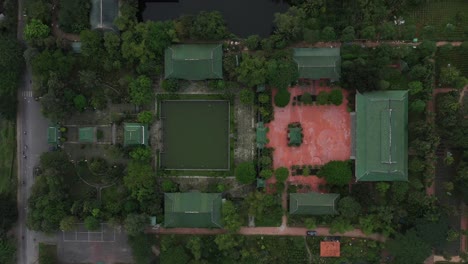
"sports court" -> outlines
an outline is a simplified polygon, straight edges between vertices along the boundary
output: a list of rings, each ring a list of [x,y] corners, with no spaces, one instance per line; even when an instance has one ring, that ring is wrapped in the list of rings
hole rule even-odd
[[[107,223],[102,223],[100,229],[93,231],[89,231],[85,229],[84,224],[78,224],[75,230],[64,232],[59,231],[57,242],[57,252],[59,263],[133,263],[132,253],[127,241],[127,234],[120,228],[111,228]]]
[[[167,100],[160,103],[160,118],[162,125],[162,133],[163,137],[162,144],[160,151],[160,159],[159,163],[162,168],[172,170],[230,170],[229,132],[230,128],[229,112],[230,110],[229,102],[221,100]]]
[[[273,121],[268,124],[269,130],[268,137],[270,141],[267,147],[271,147],[275,149],[273,159],[273,164],[274,168],[283,167],[289,168],[293,165],[322,165],[332,160],[349,160],[351,153],[351,123],[350,114],[347,110],[347,94],[343,89],[343,102],[340,106],[328,105],[317,106],[315,105],[307,105],[295,106],[291,104],[283,108],[274,107],[274,113],[275,117]],[[303,129],[303,143],[298,147],[288,147],[288,123],[300,122]],[[312,92],[311,87],[303,88],[295,87],[289,89],[292,97],[303,94],[305,92]],[[329,87],[316,87],[313,92],[318,93],[323,90],[330,91]]]
[[[101,224],[99,229],[94,231],[88,231],[83,223],[77,224],[77,229],[70,231],[63,231],[63,241],[66,242],[115,242],[115,229],[104,223]]]

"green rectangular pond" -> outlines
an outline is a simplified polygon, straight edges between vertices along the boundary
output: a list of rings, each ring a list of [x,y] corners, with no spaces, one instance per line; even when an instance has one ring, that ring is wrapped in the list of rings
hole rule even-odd
[[[167,100],[161,102],[160,114],[162,125],[163,144],[160,150],[160,167],[164,169],[173,170],[229,170],[230,159],[229,156],[229,102],[218,100]]]

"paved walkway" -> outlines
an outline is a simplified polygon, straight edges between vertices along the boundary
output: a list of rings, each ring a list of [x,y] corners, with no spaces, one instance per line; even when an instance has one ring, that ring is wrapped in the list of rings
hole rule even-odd
[[[317,42],[313,44],[311,44],[304,42],[300,42],[296,44],[295,45],[295,46],[300,47],[341,47],[342,45],[354,44],[361,45],[367,47],[375,47],[384,44],[388,44],[394,46],[404,45],[415,46],[419,45],[423,42],[418,42],[414,43],[410,41],[369,41],[363,40],[359,41],[357,40],[352,42],[348,42],[344,44],[341,42]],[[463,43],[461,42],[438,41],[436,44],[437,47],[443,46],[449,44],[453,46],[459,46]]]
[[[308,229],[304,227],[242,227],[237,234],[246,235],[262,235],[285,236],[305,236]],[[197,228],[170,228],[168,229],[164,228],[154,229],[148,228],[145,233],[164,234],[181,234],[204,235],[214,235],[223,234],[227,233],[227,230],[221,229]],[[336,234],[331,234],[328,227],[319,227],[313,230],[317,231],[317,236],[330,236],[334,235],[347,237],[366,238],[382,242],[386,242],[386,238],[380,234],[375,234],[367,235],[363,233],[360,229],[355,229],[351,231],[346,232],[343,234],[334,233]]]

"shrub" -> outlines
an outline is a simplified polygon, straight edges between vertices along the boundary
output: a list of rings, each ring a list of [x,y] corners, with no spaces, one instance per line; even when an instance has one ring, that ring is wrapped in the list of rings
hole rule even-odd
[[[289,174],[289,170],[285,167],[280,167],[275,170],[275,177],[278,182],[283,182],[288,178]]]
[[[325,105],[329,103],[329,94],[325,91],[321,91],[317,96],[317,104],[320,105]]]
[[[250,184],[254,182],[256,174],[254,166],[255,165],[251,162],[243,162],[238,165],[235,169],[235,174],[236,178],[240,183],[245,184]]]
[[[290,100],[290,94],[288,90],[286,89],[280,89],[274,98],[275,104],[276,106],[280,107],[284,107],[288,105]]]
[[[74,105],[77,110],[81,112],[86,108],[87,102],[86,98],[82,95],[78,95],[73,99]]]
[[[162,81],[161,86],[165,91],[173,93],[178,91],[180,87],[177,79],[166,79]]]
[[[149,124],[153,122],[154,116],[152,112],[150,111],[143,111],[139,113],[137,117],[138,122],[145,124]]]
[[[340,89],[333,89],[330,93],[328,97],[328,99],[332,104],[337,105],[337,106],[342,104],[343,100],[343,95]]]
[[[325,178],[328,184],[333,185],[344,185],[348,184],[352,177],[352,173],[351,168],[348,161],[331,161],[326,164],[318,171],[317,176]]]
[[[245,88],[240,92],[240,101],[245,105],[252,105],[253,103],[254,98],[255,94],[254,93],[251,89]]]
[[[261,38],[257,35],[251,35],[253,36],[249,36],[245,41],[245,44],[248,49],[251,50],[255,50],[259,48]]]
[[[301,102],[303,102],[305,104],[312,104],[313,101],[312,96],[310,93],[305,92],[301,97]]]
[[[261,166],[264,167],[270,167],[272,163],[272,159],[268,156],[262,156],[260,159]]]
[[[309,176],[310,174],[310,169],[307,165],[303,170],[303,173],[301,173],[305,176]]]
[[[265,104],[269,102],[270,100],[270,98],[268,94],[262,93],[258,96],[258,98],[259,102],[263,104]]]
[[[100,226],[100,224],[99,220],[92,216],[89,216],[85,218],[84,222],[86,229],[88,229],[90,231],[98,230]]]
[[[162,181],[162,190],[165,192],[175,192],[177,191],[177,187],[175,183],[173,181],[166,179]]]
[[[265,178],[263,179],[267,179],[271,178],[272,174],[273,176],[273,172],[272,171],[268,169],[263,169],[265,170],[260,171],[260,177]]]
[[[312,218],[307,218],[304,223],[306,228],[309,229],[315,229],[317,227],[316,220],[314,217],[310,217]]]
[[[284,182],[279,182],[279,181],[275,183],[275,188],[277,193],[282,193],[284,191],[285,187],[285,186]]]
[[[141,147],[134,148],[129,154],[130,157],[134,160],[145,162],[149,162],[151,159],[151,157],[152,153],[151,148],[144,146],[139,146]]]

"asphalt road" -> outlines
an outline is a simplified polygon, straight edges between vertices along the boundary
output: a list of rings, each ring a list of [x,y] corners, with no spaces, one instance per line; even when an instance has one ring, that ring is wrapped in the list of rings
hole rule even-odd
[[[43,242],[55,241],[55,236],[49,238],[43,234],[38,233],[27,229],[26,225],[27,213],[27,202],[34,180],[33,172],[38,163],[40,154],[48,150],[47,139],[47,129],[49,122],[41,114],[39,102],[36,102],[32,96],[31,73],[29,66],[23,75],[22,84],[18,92],[17,134],[18,164],[18,190],[17,194],[18,212],[18,263],[23,264],[35,263],[37,259],[38,242]]]
[[[26,227],[27,211],[27,201],[30,195],[31,189],[34,182],[33,171],[39,160],[40,154],[48,150],[47,139],[47,129],[49,122],[41,114],[39,102],[36,102],[32,96],[32,76],[30,67],[26,67],[25,71],[22,76],[21,85],[18,90],[17,134],[18,185],[17,196],[18,213],[17,234],[17,264],[28,264],[37,263],[38,255],[38,242],[52,242],[56,240],[55,236],[49,237],[31,230]],[[24,0],[18,0],[18,31],[17,38],[23,42],[22,35],[24,24],[23,8],[24,4]]]

